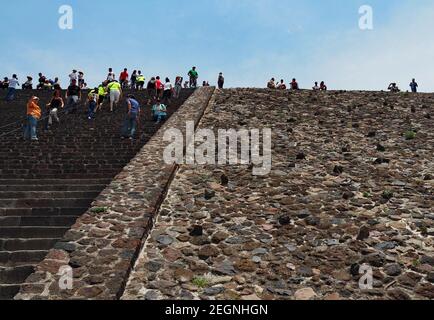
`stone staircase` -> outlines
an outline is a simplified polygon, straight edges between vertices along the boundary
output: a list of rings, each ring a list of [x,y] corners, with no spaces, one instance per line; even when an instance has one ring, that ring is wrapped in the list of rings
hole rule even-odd
[[[38,127],[39,142],[23,142],[21,128],[25,114],[26,101],[32,95],[39,95],[41,107],[48,103],[52,92],[46,91],[23,91],[18,93],[18,99],[12,103],[0,102],[0,299],[11,299],[18,293],[20,286],[34,270],[35,265],[42,261],[48,253],[71,227],[79,216],[86,212],[96,197],[137,153],[159,128],[151,119],[150,106],[145,106],[145,113],[138,131],[138,138],[134,141],[125,141],[120,138],[120,130],[126,113],[126,105],[121,105],[111,114],[106,109],[90,122],[85,115],[86,106],[82,106],[78,113],[70,115],[62,115],[60,125],[54,125],[50,131],[44,133],[42,120]],[[170,115],[174,113],[191,94],[192,90],[184,90],[180,98],[172,103],[168,109]],[[143,106],[148,101],[145,92],[134,93]]]

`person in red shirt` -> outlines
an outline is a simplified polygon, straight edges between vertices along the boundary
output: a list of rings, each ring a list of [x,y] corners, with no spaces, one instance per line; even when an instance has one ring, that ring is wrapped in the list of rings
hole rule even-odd
[[[159,76],[157,76],[156,79],[156,85],[157,97],[160,98],[162,97],[162,93],[163,93],[164,86]]]
[[[291,83],[291,89],[294,90],[299,90],[299,86],[298,83],[295,78],[294,78]]]
[[[128,82],[129,76],[128,71],[126,67],[123,72],[121,72],[119,79],[119,81],[122,87],[125,88],[128,84]]]

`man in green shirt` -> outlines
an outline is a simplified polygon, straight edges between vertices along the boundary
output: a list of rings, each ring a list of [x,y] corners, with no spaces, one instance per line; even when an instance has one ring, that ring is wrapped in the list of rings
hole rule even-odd
[[[196,70],[196,67],[193,67],[192,70],[189,71],[188,75],[190,78],[190,88],[197,88],[198,73]]]
[[[118,104],[122,94],[122,91],[121,84],[115,80],[115,81],[110,82],[107,87],[108,91],[110,95],[110,111],[113,112],[113,105],[117,105]]]

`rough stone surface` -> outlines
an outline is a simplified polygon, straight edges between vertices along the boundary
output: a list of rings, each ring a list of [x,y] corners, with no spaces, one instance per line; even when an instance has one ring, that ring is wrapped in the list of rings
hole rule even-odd
[[[429,233],[433,228],[433,177],[434,132],[432,124],[424,115],[433,111],[434,99],[431,95],[394,94],[375,92],[296,92],[247,89],[233,89],[216,92],[199,127],[212,129],[271,128],[273,132],[273,165],[269,176],[253,176],[251,165],[222,166],[181,166],[162,205],[152,236],[148,238],[128,282],[123,299],[146,299],[150,294],[161,299],[312,299],[329,300],[352,299],[432,299],[433,237]],[[359,286],[359,271],[364,262],[372,265],[374,276],[374,290],[361,290]],[[165,258],[164,248],[156,240],[160,234],[169,234],[175,240],[168,247],[182,253],[176,261]],[[409,130],[418,131],[414,140],[405,140],[404,133]],[[145,265],[156,259],[162,267],[149,270]],[[171,286],[154,286],[160,281],[171,281]],[[202,227],[200,232],[189,233],[198,225]],[[420,106],[415,113],[411,113],[411,105]],[[178,270],[191,270],[185,276]],[[216,281],[220,277],[225,277],[224,282]]]

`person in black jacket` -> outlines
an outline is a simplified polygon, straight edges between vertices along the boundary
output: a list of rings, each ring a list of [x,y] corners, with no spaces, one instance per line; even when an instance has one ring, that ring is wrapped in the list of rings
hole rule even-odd
[[[219,89],[223,89],[225,80],[223,74],[224,73],[220,73],[218,79],[218,87]]]

